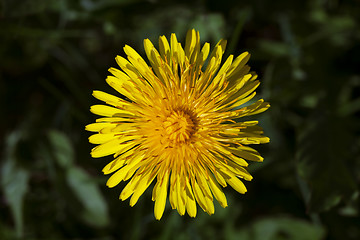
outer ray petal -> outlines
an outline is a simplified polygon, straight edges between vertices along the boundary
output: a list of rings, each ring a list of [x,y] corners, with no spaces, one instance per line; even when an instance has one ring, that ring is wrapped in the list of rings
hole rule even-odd
[[[209,178],[209,185],[211,189],[211,190],[215,197],[222,207],[224,207],[224,208],[228,206],[227,203],[226,197],[221,188],[213,176],[210,173]]]
[[[141,161],[142,157],[143,156],[138,156],[140,157],[134,158],[132,159],[131,163],[129,163],[116,172],[109,178],[107,182],[107,186],[111,188],[119,184],[126,176],[131,168]]]
[[[165,209],[165,205],[166,201],[168,184],[169,174],[169,173],[167,170],[162,177],[162,179],[158,179],[157,185],[154,189],[156,193],[154,211],[155,219],[160,220],[162,216]]]
[[[235,176],[236,175],[230,174],[229,173],[229,178],[226,178],[226,180],[232,188],[239,192],[239,193],[244,194],[247,190],[245,186],[242,181]]]
[[[133,146],[137,143],[132,141],[128,142],[125,142],[134,139],[134,138],[135,137],[131,136],[129,137],[125,137],[123,138],[119,137],[100,145],[92,149],[91,154],[92,158],[97,158],[113,154],[119,152],[123,151],[125,149],[130,146]]]
[[[140,180],[137,184],[133,194],[130,201],[130,206],[134,206],[138,200],[139,198],[149,186],[152,182],[154,180],[155,176],[151,171],[148,171],[147,173],[142,176],[141,176]]]
[[[192,188],[191,188],[188,178],[186,181],[186,191],[185,189],[187,199],[186,202],[186,210],[189,216],[191,217],[195,217],[197,213],[197,210],[196,203]]]
[[[95,134],[89,137],[89,142],[95,144],[102,144],[109,141],[113,139],[115,135],[114,133],[111,133],[107,134]]]

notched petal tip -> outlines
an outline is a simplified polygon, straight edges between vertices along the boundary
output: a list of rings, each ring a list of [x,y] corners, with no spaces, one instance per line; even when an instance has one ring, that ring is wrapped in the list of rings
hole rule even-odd
[[[261,143],[269,143],[270,142],[270,138],[269,137],[265,137],[263,138]]]
[[[111,67],[109,69],[108,67],[108,72],[112,73],[112,72],[114,69],[115,68]]]
[[[252,181],[253,179],[254,178],[250,175],[243,178],[248,181]]]
[[[99,158],[102,156],[97,156],[94,152],[94,151],[93,149],[90,153],[91,157],[94,158]]]
[[[92,124],[89,124],[85,126],[85,130],[87,131],[91,131],[91,128],[88,126]]]
[[[136,199],[135,200],[132,196],[129,203],[130,204],[128,205],[132,207],[136,205],[138,198]]]
[[[123,48],[124,52],[125,51],[128,49],[134,49],[132,47],[126,44],[125,44]]]
[[[127,196],[127,198],[123,197],[120,193],[119,198],[119,200],[124,201],[128,198]]]

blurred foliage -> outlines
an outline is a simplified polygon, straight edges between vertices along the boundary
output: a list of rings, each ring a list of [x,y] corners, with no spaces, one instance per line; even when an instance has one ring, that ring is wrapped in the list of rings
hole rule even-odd
[[[262,0],[244,1],[187,0],[183,1],[144,0],[0,0],[0,104],[2,111],[0,122],[1,166],[0,239],[249,239],[360,239],[359,196],[360,172],[360,16],[360,2],[355,0],[269,1]],[[198,218],[181,217],[168,206],[162,221],[154,221],[151,191],[147,191],[134,208],[117,200],[121,187],[107,190],[101,171],[108,159],[95,160],[90,158],[90,145],[83,127],[95,119],[88,111],[90,105],[96,102],[91,96],[93,88],[116,94],[104,81],[108,68],[115,65],[114,56],[123,54],[122,46],[130,44],[144,56],[142,42],[145,37],[156,43],[159,35],[169,36],[174,31],[182,41],[186,32],[190,27],[199,30],[203,41],[207,41],[213,45],[221,38],[228,39],[227,55],[248,51],[253,55],[249,63],[263,81],[258,94],[272,104],[271,110],[261,115],[260,122],[272,142],[265,146],[255,146],[265,157],[265,162],[252,164],[249,168],[255,179],[247,184],[248,194],[242,195],[225,188],[230,207],[223,209],[217,205],[213,217],[199,211]]]

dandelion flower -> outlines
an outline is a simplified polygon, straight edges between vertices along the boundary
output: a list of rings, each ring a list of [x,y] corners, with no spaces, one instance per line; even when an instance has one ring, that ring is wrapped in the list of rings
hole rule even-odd
[[[255,89],[260,85],[256,75],[246,64],[250,56],[247,51],[235,58],[231,54],[221,66],[222,57],[225,51],[226,41],[221,39],[210,54],[210,45],[206,42],[201,48],[199,32],[192,30],[187,33],[185,48],[178,42],[175,34],[171,35],[170,44],[164,35],[159,38],[159,52],[148,39],[144,39],[144,48],[151,67],[146,62],[134,49],[126,45],[124,49],[128,59],[119,56],[115,59],[121,70],[110,67],[109,72],[114,76],[108,76],[106,82],[119,93],[120,97],[100,91],[93,91],[93,96],[108,105],[93,105],[90,110],[95,114],[102,116],[93,123],[86,126],[86,130],[97,133],[89,137],[89,142],[98,145],[92,149],[91,154],[94,159],[112,154],[115,159],[103,168],[104,174],[112,174],[107,183],[107,187],[114,187],[122,181],[129,181],[120,194],[121,201],[130,198],[130,205],[134,206],[140,197],[152,182],[156,182],[152,191],[155,218],[159,220],[163,214],[168,196],[171,207],[183,216],[186,211],[191,218],[197,215],[197,204],[210,215],[214,213],[213,196],[223,208],[227,206],[227,201],[222,188],[228,185],[243,195],[247,190],[242,180],[250,181],[252,177],[246,169],[248,165],[247,160],[260,162],[264,160],[258,152],[247,145],[252,144],[268,143],[270,138],[263,136],[262,128],[257,125],[259,121],[241,121],[242,117],[261,113],[269,108],[269,104],[262,99],[244,106],[250,100],[255,96]],[[208,57],[208,64],[204,65]]]

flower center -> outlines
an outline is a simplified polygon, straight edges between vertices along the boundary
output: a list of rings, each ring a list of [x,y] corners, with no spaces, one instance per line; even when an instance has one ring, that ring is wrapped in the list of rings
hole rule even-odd
[[[195,126],[194,122],[189,114],[188,114],[183,111],[174,111],[163,123],[163,127],[166,134],[169,140],[173,141],[175,143],[179,143],[187,141],[195,131]]]

